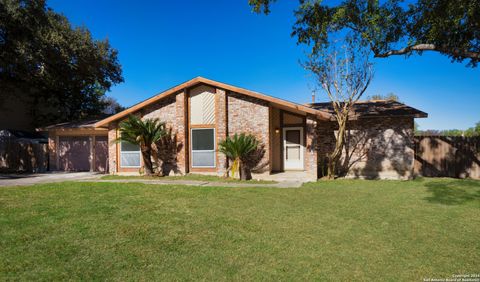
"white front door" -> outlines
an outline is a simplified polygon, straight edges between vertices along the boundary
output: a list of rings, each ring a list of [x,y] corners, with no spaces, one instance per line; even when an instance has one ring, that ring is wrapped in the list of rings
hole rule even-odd
[[[304,148],[303,127],[288,127],[283,129],[283,148],[284,170],[304,170]]]

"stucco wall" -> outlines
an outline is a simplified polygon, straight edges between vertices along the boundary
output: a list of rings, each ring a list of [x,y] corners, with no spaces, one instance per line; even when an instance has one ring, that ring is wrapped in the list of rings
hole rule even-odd
[[[409,117],[381,117],[377,118],[366,118],[356,121],[351,121],[349,128],[348,142],[339,165],[340,170],[344,172],[348,170],[345,176],[349,178],[390,179],[410,179],[413,175],[413,162],[414,158],[413,137],[413,118]],[[335,137],[334,133],[337,127],[335,122],[319,122],[317,128],[318,144],[317,142],[319,170],[327,171],[325,166],[326,162],[325,158],[330,151],[334,149]]]

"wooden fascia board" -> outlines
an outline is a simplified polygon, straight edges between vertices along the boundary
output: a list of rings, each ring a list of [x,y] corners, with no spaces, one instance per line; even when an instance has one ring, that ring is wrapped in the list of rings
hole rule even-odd
[[[140,110],[146,106],[151,104],[164,98],[170,95],[178,92],[198,82],[198,77],[189,81],[167,90],[155,96],[141,102],[121,112],[111,116],[98,122],[93,125],[96,127],[100,127],[105,125],[111,122],[119,119]]]
[[[170,95],[178,92],[199,83],[210,85],[215,87],[245,95],[289,108],[317,116],[320,120],[328,120],[330,117],[326,114],[322,112],[306,106],[287,101],[263,94],[238,87],[215,81],[201,77],[198,77],[193,79],[167,90],[155,96],[141,102],[121,112],[100,121],[94,124],[95,127],[99,127],[138,111],[144,107],[162,99]]]

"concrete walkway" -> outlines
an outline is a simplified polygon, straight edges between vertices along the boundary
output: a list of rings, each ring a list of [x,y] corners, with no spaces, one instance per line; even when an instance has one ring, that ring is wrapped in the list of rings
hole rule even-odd
[[[284,181],[277,183],[268,184],[264,184],[258,183],[259,184],[248,183],[232,182],[210,181],[181,180],[158,180],[136,179],[111,179],[107,180],[97,179],[91,179],[87,180],[78,180],[84,182],[94,182],[127,183],[138,183],[154,185],[178,185],[197,186],[220,187],[252,187],[275,188],[299,188],[303,183],[299,181]]]
[[[16,186],[33,185],[37,184],[58,182],[71,181],[92,180],[99,179],[103,174],[96,173],[92,172],[52,172],[48,173],[22,174],[0,174],[0,186]]]
[[[93,182],[128,183],[139,183],[155,185],[179,185],[198,186],[221,187],[253,187],[276,188],[300,188],[304,181],[294,179],[290,179],[271,184],[231,182],[211,181],[183,180],[176,180],[160,179],[156,180],[140,179],[99,179],[105,174],[101,174],[92,172],[51,172],[49,173],[25,174],[0,174],[0,187],[5,186],[21,186],[68,181]]]

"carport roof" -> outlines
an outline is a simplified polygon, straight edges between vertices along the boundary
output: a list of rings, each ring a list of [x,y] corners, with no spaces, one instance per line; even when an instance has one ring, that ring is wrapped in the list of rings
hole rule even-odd
[[[102,118],[96,118],[98,119],[93,119],[78,121],[67,122],[55,124],[40,128],[37,129],[37,131],[41,131],[60,130],[65,130],[82,129],[89,130],[87,129],[94,130],[104,130],[100,128],[96,128],[95,125],[98,121],[102,120]]]

